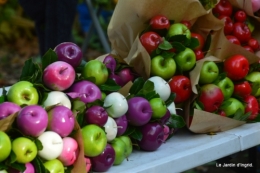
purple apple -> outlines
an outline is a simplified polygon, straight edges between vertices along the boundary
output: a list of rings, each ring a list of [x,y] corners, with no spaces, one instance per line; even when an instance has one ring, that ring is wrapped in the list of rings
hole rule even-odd
[[[80,65],[83,58],[82,52],[79,46],[78,47],[75,43],[69,42],[65,42],[58,44],[54,49],[54,50],[56,53],[59,61],[63,61],[68,63],[74,68],[78,67]]]
[[[87,124],[95,124],[102,127],[104,126],[108,119],[108,114],[105,109],[106,108],[102,108],[104,107],[97,105],[93,105],[95,106],[92,106],[86,110],[85,115],[85,119]]]
[[[68,89],[66,94],[72,98],[80,98],[81,101],[85,103],[90,103],[102,98],[102,93],[98,86],[95,84],[91,82],[86,80],[84,80],[76,82]]]
[[[29,105],[25,107],[24,107],[19,111],[17,116],[16,119],[16,123],[19,130],[25,135],[34,136],[32,137],[37,137],[43,133],[46,129],[48,124],[48,115],[45,109],[38,105]]]
[[[26,169],[24,170],[26,171],[20,172],[20,171],[13,168],[8,169],[8,173],[35,173],[35,169],[32,163],[29,162],[25,164]]]
[[[142,137],[141,141],[137,141],[138,144],[141,149],[147,151],[153,151],[157,149],[162,145],[164,138],[164,126],[157,122],[149,122],[141,127],[141,132],[143,137]]]
[[[93,171],[98,172],[104,172],[108,171],[110,167],[112,167],[113,164],[115,159],[115,151],[113,147],[109,144],[107,142],[107,144],[104,150],[100,155],[93,157],[90,158],[92,165],[92,167]]]
[[[128,122],[126,116],[127,115],[124,115],[118,118],[115,118],[115,122],[116,122],[118,128],[117,135],[117,136],[121,136],[126,130],[128,126]]]
[[[130,124],[136,126],[141,126],[149,122],[151,118],[152,114],[152,109],[150,104],[148,100],[142,97],[133,97],[128,100],[128,110],[126,114],[126,117],[129,123]]]
[[[118,77],[119,75],[122,80],[124,86],[126,84],[130,81],[133,81],[135,76],[134,75],[130,68],[124,68],[118,72]]]
[[[21,111],[21,107],[18,105],[12,102],[9,102],[7,101],[0,104],[0,120],[5,118],[19,111],[20,109]]]
[[[58,133],[61,137],[66,137],[71,133],[74,128],[75,122],[76,121],[73,113],[70,109],[65,106],[61,105],[56,106],[48,111],[49,120],[47,129],[54,132]]]
[[[65,137],[61,140],[63,140],[63,149],[61,153],[58,158],[58,160],[60,160],[64,166],[69,166],[74,164],[74,163],[77,159],[78,154],[79,150],[77,141],[74,138],[70,137]]]
[[[112,73],[111,73],[108,78],[109,78],[115,81],[116,84],[122,87],[123,85],[124,87],[123,79],[122,81],[121,77],[116,74]]]
[[[116,67],[117,63],[115,59],[112,55],[108,55],[104,58],[103,62],[108,69],[110,69],[111,73],[114,74]]]
[[[166,124],[170,118],[171,116],[171,114],[168,108],[167,109],[167,110],[165,114],[160,120],[160,121],[162,124]]]
[[[57,61],[50,64],[44,69],[42,78],[43,80],[44,85],[53,90],[58,91],[63,91],[69,88],[74,82],[76,75],[76,73],[74,69],[71,65],[66,62],[62,61]]]

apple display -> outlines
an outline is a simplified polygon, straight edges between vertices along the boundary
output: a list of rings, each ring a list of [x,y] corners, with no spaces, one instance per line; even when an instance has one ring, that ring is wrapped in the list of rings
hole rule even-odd
[[[168,30],[167,35],[168,38],[176,35],[185,35],[189,40],[191,37],[191,33],[187,26],[182,23],[173,23],[175,24],[171,24]]]
[[[105,83],[107,81],[109,74],[108,70],[105,64],[102,62],[96,59],[94,59],[89,61],[88,61],[83,68],[82,72],[81,73],[82,77],[87,80],[91,78],[94,78],[93,84],[94,82],[97,85],[101,85]]]
[[[241,42],[239,43],[247,43],[251,37],[251,33],[250,28],[247,26],[248,25],[242,22],[235,22],[234,24],[234,28],[232,34],[233,35]]]
[[[74,69],[71,65],[66,62],[62,61],[57,61],[50,64],[44,69],[42,78],[44,85],[48,87],[49,89],[57,91],[63,91],[69,88],[74,82],[76,75],[76,73]]]
[[[63,141],[61,137],[58,133],[51,131],[44,131],[38,138],[38,140],[42,143],[43,149],[38,151],[38,155],[42,158],[46,160],[52,160],[58,158],[62,152],[63,148]]]
[[[249,82],[247,81],[243,81],[241,82],[235,83],[234,86],[234,90],[233,95],[237,96],[242,97],[242,98],[250,95],[252,91],[252,88]]]
[[[76,119],[71,109],[61,105],[59,105],[54,107],[48,111],[48,116],[49,118],[47,130],[55,132],[61,136],[61,137],[65,137],[67,136],[73,131]]]
[[[160,98],[151,98],[153,99],[149,100],[150,106],[151,104],[152,111],[152,115],[151,119],[159,119],[163,117],[166,113],[167,111],[167,107],[164,101]]]
[[[142,97],[139,97],[135,96],[137,97],[133,97],[129,99],[128,100],[128,110],[126,114],[126,117],[129,124],[136,126],[141,126],[149,122],[151,119],[153,111],[151,106],[148,100]]]
[[[170,26],[170,22],[168,18],[164,15],[161,15],[160,14],[153,16],[150,20],[149,25],[150,25],[152,30],[159,30],[164,29],[168,30]]]
[[[83,55],[81,49],[77,44],[70,42],[63,42],[59,44],[54,48],[55,53],[56,51],[58,61],[62,61],[66,62],[72,66],[74,68],[78,67],[80,65],[83,58]]]
[[[243,101],[245,102],[245,113],[246,113],[250,112],[250,115],[248,119],[250,120],[254,120],[258,115],[259,109],[257,98],[251,95],[247,95],[249,96],[244,97]]]
[[[260,8],[260,1],[258,0],[251,0],[252,8],[252,9],[254,13],[258,11]]]
[[[117,131],[117,137],[123,135],[127,129],[128,125],[128,121],[126,115],[124,115],[118,118],[114,118],[114,119],[116,123],[118,128]]]
[[[224,32],[225,36],[229,36],[227,35],[231,36],[233,36],[229,34],[232,34],[233,28],[234,30],[234,25],[232,19],[229,17],[231,16],[221,15],[217,17],[219,18],[217,19],[223,20],[224,22]],[[236,38],[235,35],[234,37]],[[240,42],[239,43],[240,45]]]
[[[4,161],[9,156],[11,152],[11,140],[7,133],[3,132],[5,131],[0,131],[0,154],[1,152],[0,158],[0,162]]]
[[[191,37],[197,39],[199,43],[200,44],[193,49],[194,50],[202,50],[204,46],[205,42],[205,41],[204,37],[200,34],[199,33],[191,32]]]
[[[114,119],[110,117],[108,117],[107,121],[104,126],[106,134],[107,140],[109,142],[113,140],[117,135],[118,128],[116,123]]]
[[[6,101],[2,103],[0,103],[0,120],[5,118],[19,111],[22,108],[17,104],[12,102]]]
[[[202,66],[201,71],[200,69],[199,83],[202,84],[206,84],[213,83],[217,78],[219,74],[219,69],[216,63],[212,61],[205,61]]]
[[[148,54],[152,54],[152,52],[156,50],[161,42],[163,41],[162,37],[156,32],[152,31],[150,31],[143,33],[140,37],[140,41],[142,45],[148,53]]]
[[[177,114],[176,111],[176,106],[174,102],[171,102],[167,107],[168,111],[169,109],[170,114],[172,114],[176,115]]]
[[[126,145],[126,150],[125,154],[127,155],[125,155],[127,159],[129,157],[133,151],[133,146],[132,141],[130,137],[126,135],[122,135],[122,136],[117,137],[122,140]]]
[[[70,109],[71,109],[71,102],[69,98],[64,92],[60,91],[51,91],[46,94],[48,94],[46,99],[44,100],[42,105],[45,107],[56,105],[61,105],[65,106]]]
[[[19,106],[24,105],[33,105],[38,103],[39,99],[39,95],[37,90],[31,82],[25,81],[18,81],[10,87],[7,93],[7,99],[10,103],[11,102],[18,104]]]
[[[170,87],[167,81],[166,81],[162,78],[159,76],[152,76],[154,77],[150,77],[148,80],[152,82],[153,82],[154,86],[154,88],[155,92],[159,94],[160,98],[164,101],[165,101],[170,97],[171,91]]]
[[[174,59],[176,63],[178,68],[180,68],[181,71],[189,71],[195,66],[196,62],[196,56],[193,50],[187,47],[186,48],[185,50],[178,53],[174,58]]]
[[[26,163],[25,164],[25,169],[22,173],[36,173],[35,169],[32,163],[30,162]],[[9,168],[11,169],[8,169],[8,173],[21,173],[19,170],[13,168]],[[1,173],[1,170],[0,172]]]
[[[57,159],[61,161],[64,166],[69,166],[74,164],[74,163],[77,159],[79,150],[77,141],[74,138],[70,137],[65,137],[61,140],[63,140],[63,148],[61,153],[58,157]]]
[[[233,97],[230,98],[226,100],[231,103],[232,104],[230,104],[226,107],[222,109],[225,112],[226,116],[231,116],[235,114],[238,110],[239,109],[243,112],[241,113],[245,113],[245,107],[242,102],[235,98],[231,98]]]
[[[122,84],[123,86],[129,82],[134,80],[135,76],[131,68],[126,67],[126,68],[121,69],[118,73],[118,75],[121,79],[122,80]]]
[[[128,108],[128,104],[126,99],[121,93],[117,92],[111,92],[113,93],[108,94],[104,100],[104,102],[103,106],[106,110],[109,116],[111,116],[113,118],[117,118],[124,115],[127,112]]]
[[[57,159],[51,159],[53,160],[49,160],[43,163],[44,167],[51,173],[65,173],[64,167],[62,163],[62,162]]]
[[[45,109],[38,105],[30,105],[23,107],[18,113],[18,114],[16,118],[16,123],[18,128],[23,134],[35,137],[37,137],[43,133],[46,129],[48,124],[48,115]]]
[[[85,126],[81,129],[81,130],[84,146],[84,152],[85,156],[89,157],[93,157],[97,156],[102,153],[105,148],[107,143],[107,138],[104,129],[103,129],[99,126],[94,124],[90,124]]]
[[[107,68],[108,69],[109,69],[112,74],[114,74],[117,64],[117,62],[113,56],[109,54],[110,55],[108,55],[104,58],[103,62]]]
[[[107,77],[113,80],[113,82],[114,80],[116,84],[122,87],[123,85],[124,87],[124,84],[122,78],[118,75],[114,73],[112,73]]]
[[[15,138],[12,142],[12,146],[11,144],[12,151],[16,156],[16,162],[20,163],[24,163],[24,164],[32,161],[37,155],[37,149],[36,145],[31,139],[24,137],[17,137],[19,138]]]
[[[217,82],[217,87],[218,85],[221,90],[224,96],[224,100],[228,99],[229,98],[233,95],[234,89],[234,84],[232,80],[230,78],[226,77],[221,80]]]
[[[125,142],[121,139],[117,137],[111,141],[110,144],[113,148],[115,152],[115,159],[113,165],[119,165],[123,163],[123,162],[126,158],[126,146]]]
[[[103,126],[104,126],[108,119],[108,114],[105,109],[104,107],[98,105],[94,105],[92,106],[87,109],[86,108],[85,117],[86,124],[95,124],[102,127]]]
[[[218,16],[221,15],[231,16],[233,11],[233,7],[231,3],[230,4],[229,0],[220,0],[212,10],[214,14]]]

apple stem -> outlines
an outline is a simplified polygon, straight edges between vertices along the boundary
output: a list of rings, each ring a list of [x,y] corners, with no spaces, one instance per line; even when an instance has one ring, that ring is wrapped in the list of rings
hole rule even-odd
[[[61,74],[69,68],[67,67],[65,68],[64,68],[60,71],[60,75]]]

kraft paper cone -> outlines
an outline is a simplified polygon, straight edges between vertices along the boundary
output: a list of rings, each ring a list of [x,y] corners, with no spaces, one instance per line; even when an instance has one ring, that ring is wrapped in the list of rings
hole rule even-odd
[[[18,113],[17,113],[10,115],[7,117],[1,120],[0,121],[0,131],[8,132],[7,131],[12,127],[12,123],[13,124]]]

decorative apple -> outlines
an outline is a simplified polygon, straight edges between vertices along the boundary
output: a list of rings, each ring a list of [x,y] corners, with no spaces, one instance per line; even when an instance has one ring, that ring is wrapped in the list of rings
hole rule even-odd
[[[124,115],[118,118],[116,118],[114,119],[116,123],[118,128],[117,133],[117,137],[120,136],[124,134],[128,126],[128,121],[126,117],[126,115]]]
[[[48,93],[47,98],[43,101],[42,105],[45,107],[57,105],[61,105],[65,106],[70,109],[71,109],[71,102],[69,98],[64,92],[60,91],[51,91],[49,92]]]
[[[143,33],[140,37],[140,41],[143,46],[148,53],[149,54],[150,54],[157,49],[159,45],[163,40],[161,36],[155,32],[151,31],[150,31]]]
[[[64,166],[69,166],[74,164],[74,163],[77,159],[78,154],[78,150],[79,150],[77,141],[74,138],[70,137],[65,137],[61,140],[63,140],[63,148],[61,153],[58,157],[57,159],[61,161]]]
[[[199,83],[202,84],[206,84],[213,83],[214,80],[216,80],[219,74],[219,69],[216,63],[212,61],[205,61],[202,66],[201,71],[200,69]]]
[[[180,70],[184,72],[184,71],[188,71],[192,69],[195,66],[196,62],[196,56],[193,50],[187,47],[186,48],[185,50],[178,53],[174,58],[175,61],[177,65],[180,69]]]
[[[17,112],[21,109],[21,107],[15,103],[7,101],[0,104],[0,120],[5,118]]]
[[[115,152],[115,159],[113,165],[118,165],[123,164],[121,163],[125,160],[126,156],[126,146],[125,142],[121,139],[117,137],[111,141],[110,144],[113,148]]]
[[[150,23],[149,23],[151,27],[152,30],[159,30],[164,29],[168,30],[170,26],[170,22],[168,18],[166,16],[162,15],[156,15],[154,16],[150,19]]]
[[[150,106],[151,104],[152,112],[152,117],[150,118],[155,119],[159,119],[163,117],[166,113],[167,111],[167,107],[164,101],[160,98],[151,98],[153,99],[149,100]]]
[[[106,111],[104,107],[98,105],[94,105],[92,106],[86,110],[85,114],[85,118],[86,124],[95,124],[101,127],[103,127],[106,123],[108,119],[108,113]]]
[[[134,80],[135,76],[131,68],[126,67],[126,68],[121,69],[118,73],[118,75],[121,79],[122,80],[122,84],[123,86],[129,82]]]
[[[171,24],[169,30],[168,28],[167,36],[168,38],[172,37],[176,35],[185,35],[189,40],[191,37],[191,33],[187,26],[182,23],[173,23],[175,24]]]
[[[242,97],[243,98],[250,95],[252,91],[252,90],[251,86],[248,81],[241,81],[243,82],[235,83],[234,86],[234,90],[233,95]]]
[[[257,12],[260,8],[260,1],[258,0],[251,0],[253,12]]]
[[[224,100],[225,100],[231,97],[234,91],[234,84],[232,80],[230,78],[226,77],[217,82],[217,87],[218,85],[221,90],[224,96]]]
[[[44,167],[51,173],[63,173],[65,172],[64,167],[62,163],[62,162],[57,159],[51,159],[53,160],[49,160],[43,163]]]
[[[108,117],[107,121],[104,126],[106,134],[107,140],[109,142],[113,140],[117,135],[117,133],[118,129],[117,124],[113,118],[109,117]]]
[[[204,37],[200,34],[199,33],[191,32],[191,37],[197,39],[199,43],[199,45],[192,50],[202,50],[204,46],[205,42],[205,41]]]
[[[234,25],[232,19],[229,17],[231,16],[221,15],[217,17],[219,18],[217,19],[223,20],[224,22],[224,33],[226,36],[232,34],[232,33],[234,29]]]
[[[256,97],[252,96],[253,95],[249,95],[247,96],[243,98],[245,99],[243,99],[246,105],[245,108],[245,113],[251,112],[250,113],[250,115],[248,119],[250,120],[254,120],[257,116],[259,111],[258,101],[257,101]]]
[[[71,65],[66,62],[62,61],[57,61],[50,64],[44,69],[42,78],[44,85],[53,90],[58,91],[63,91],[69,88],[74,82],[76,75],[76,73],[74,69]]]
[[[165,101],[169,98],[171,93],[171,89],[167,81],[166,81],[162,78],[158,76],[152,76],[154,77],[150,77],[148,80],[154,83],[154,88],[155,92],[159,94],[160,98],[164,101]]]
[[[131,154],[133,150],[133,146],[132,141],[130,137],[126,135],[122,135],[122,136],[117,137],[122,140],[126,145],[126,150],[125,155],[127,159]]]
[[[241,45],[240,41],[237,39],[238,38],[232,35],[226,35],[227,40],[234,44]]]
[[[222,109],[225,112],[226,116],[231,116],[235,114],[238,110],[239,109],[243,112],[241,113],[245,113],[245,108],[242,102],[235,98],[232,98],[232,97],[226,100],[227,101],[231,103],[232,104],[230,104],[226,107]]]
[[[242,43],[247,43],[248,41],[251,37],[251,32],[248,26],[244,23],[239,22],[235,22],[234,24],[234,28],[232,34],[233,35]]]
[[[217,15],[216,16],[224,15],[228,16],[231,16],[233,11],[233,7],[231,3],[230,4],[229,0],[220,0],[212,10],[213,14]]]
[[[7,133],[3,132],[5,131],[0,131],[0,154],[1,152],[0,158],[0,162],[4,161],[9,156],[11,152],[11,140]]]

